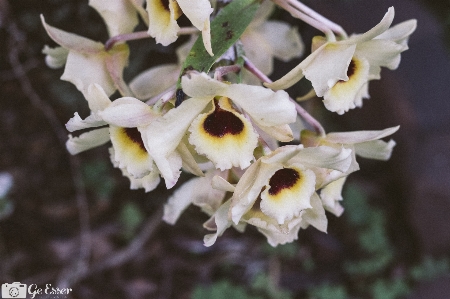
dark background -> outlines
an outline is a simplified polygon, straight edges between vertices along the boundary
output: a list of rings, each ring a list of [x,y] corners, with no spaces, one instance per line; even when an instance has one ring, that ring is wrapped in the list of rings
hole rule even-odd
[[[63,147],[68,135],[63,125],[77,111],[86,116],[89,111],[82,96],[71,84],[58,80],[63,71],[46,68],[41,51],[45,43],[54,46],[41,26],[39,14],[43,13],[48,23],[61,29],[104,42],[107,35],[101,18],[85,1],[65,0],[0,0],[0,172],[9,172],[14,178],[13,188],[0,203],[0,283],[20,282],[44,287],[46,283],[74,289],[69,298],[371,298],[450,298],[450,175],[450,71],[449,46],[450,5],[448,1],[368,0],[304,1],[310,6],[342,26],[349,33],[366,31],[379,22],[390,5],[396,8],[395,23],[416,17],[419,27],[411,37],[398,71],[382,70],[382,80],[370,82],[371,99],[365,100],[363,108],[353,110],[341,116],[325,111],[319,99],[306,103],[307,108],[322,121],[328,131],[379,129],[401,124],[400,131],[393,136],[397,143],[391,160],[387,162],[361,160],[361,171],[350,176],[344,191],[345,213],[339,219],[330,214],[328,235],[309,228],[300,232],[298,242],[272,249],[255,229],[249,228],[244,235],[229,229],[211,249],[202,245],[204,231],[201,224],[208,218],[195,207],[189,208],[174,227],[160,222],[161,206],[171,193],[162,187],[146,195],[142,190],[130,191],[128,180],[111,166],[106,146],[71,157]],[[153,65],[175,61],[172,50],[185,40],[181,38],[176,44],[166,48],[156,45],[153,40],[131,41],[132,58],[125,75],[128,81],[137,73]],[[315,31],[284,13],[278,13],[276,17],[298,25],[307,48]],[[300,61],[296,60],[289,63],[281,63],[272,78],[278,78]],[[304,91],[299,86],[290,90],[294,97]],[[6,213],[5,205],[14,206],[11,213]],[[178,184],[188,179],[186,174]]]

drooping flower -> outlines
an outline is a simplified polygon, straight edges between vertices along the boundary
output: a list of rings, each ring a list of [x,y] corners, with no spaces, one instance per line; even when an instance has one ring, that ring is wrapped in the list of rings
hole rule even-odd
[[[397,126],[382,130],[374,131],[364,131],[342,132],[329,133],[324,136],[319,136],[315,133],[311,131],[305,130],[301,132],[301,142],[304,146],[308,147],[327,146],[335,148],[339,148],[344,147],[352,150],[352,162],[348,171],[355,171],[360,168],[356,160],[356,155],[366,158],[378,160],[388,160],[396,143],[392,139],[387,142],[379,139],[392,135],[400,128]],[[345,182],[345,177],[337,173],[327,173],[328,177],[334,180],[328,183],[320,192],[320,196],[323,202],[325,209],[337,216],[341,215],[343,211],[343,207],[339,203],[342,199],[342,188]]]
[[[410,20],[389,28],[394,18],[394,8],[391,7],[379,24],[363,34],[353,35],[347,39],[335,41],[327,41],[322,37],[314,37],[312,46],[313,52],[295,68],[279,80],[265,85],[274,89],[284,89],[293,85],[304,76],[310,80],[317,95],[324,98],[325,107],[330,111],[342,114],[350,109],[362,106],[362,98],[368,98],[368,81],[380,78],[381,67],[386,67],[392,70],[396,69],[400,62],[400,53],[408,49],[407,40],[416,28],[416,20]]]
[[[178,25],[176,20],[184,13],[194,26],[202,32],[203,41],[205,48],[210,55],[213,56],[213,52],[211,46],[210,21],[210,16],[213,10],[209,1],[205,0],[147,0],[147,9],[149,16],[149,25],[148,34],[156,39],[156,42],[166,46],[177,40],[177,34],[180,28]]]
[[[112,141],[111,159],[115,167],[121,168],[123,174],[130,178],[132,188],[140,187],[145,188],[147,192],[153,190],[159,184],[159,172],[152,159],[146,150],[139,129],[154,121],[158,116],[148,105],[134,98],[128,97],[120,98],[112,102],[100,86],[91,84],[88,89],[87,94],[87,100],[92,114],[83,120],[76,112],[74,117],[70,119],[66,126],[70,132],[88,128],[101,127],[84,133],[77,137],[73,137],[69,134],[69,139],[66,144],[68,150],[72,155]]]
[[[128,46],[122,43],[114,45],[110,50],[106,51],[103,44],[72,33],[69,33],[51,26],[46,23],[44,18],[41,14],[41,21],[48,34],[55,42],[61,46],[53,49],[48,47],[44,47],[44,53],[47,54],[46,61],[52,67],[59,67],[65,65],[64,72],[60,79],[73,83],[83,94],[87,98],[87,89],[90,84],[97,84],[101,86],[108,96],[118,90],[124,95],[130,95],[131,93],[128,88],[123,79],[123,70],[128,65],[129,50]]]
[[[351,163],[351,150],[343,148],[337,149],[323,146],[315,148],[304,148],[300,146],[283,146],[266,156],[259,159],[247,169],[235,187],[228,185],[229,189],[233,188],[233,196],[226,209],[221,207],[214,216],[217,229],[216,233],[205,237],[206,246],[212,245],[217,237],[228,227],[233,223],[236,225],[242,222],[256,226],[268,239],[269,244],[273,246],[296,240],[299,229],[312,225],[322,231],[326,231],[327,225],[327,219],[320,198],[315,191],[323,187],[324,181],[316,173],[322,169],[331,169],[346,173]]]
[[[295,121],[296,115],[295,107],[289,100],[289,96],[283,91],[274,92],[263,87],[240,84],[227,84],[213,79],[204,74],[191,74],[189,79],[186,75],[182,79],[183,91],[192,98],[186,100],[178,107],[170,110],[161,118],[150,124],[147,130],[147,140],[152,146],[148,149],[166,180],[170,180],[174,185],[178,178],[173,172],[167,158],[178,145],[185,134],[190,133],[189,142],[194,145],[197,152],[204,155],[214,163],[216,167],[222,170],[228,169],[234,166],[244,168],[248,167],[253,157],[253,150],[257,147],[258,137],[252,122],[260,129],[282,141],[292,141],[292,132],[287,124]]]
[[[255,16],[240,38],[246,55],[265,75],[271,74],[273,70],[273,57],[286,62],[294,58],[299,57],[303,54],[304,49],[304,45],[296,27],[293,27],[284,22],[278,21],[267,21],[275,6],[273,2],[265,0],[258,9]]]

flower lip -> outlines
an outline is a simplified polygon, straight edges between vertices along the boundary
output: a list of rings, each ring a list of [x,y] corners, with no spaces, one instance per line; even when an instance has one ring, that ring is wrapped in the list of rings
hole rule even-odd
[[[144,151],[146,151],[145,146],[140,133],[137,128],[123,128],[124,131],[127,136],[132,142],[136,144]]]
[[[349,79],[347,80],[340,80],[336,82],[337,84],[340,83],[344,83],[349,80],[355,73],[357,69],[357,64],[356,64],[354,59],[352,58],[348,67],[347,72],[347,76]]]
[[[347,72],[347,76],[350,77],[355,73],[356,65],[353,59],[350,62]]]
[[[169,0],[160,0],[161,4],[164,8],[166,11],[170,12],[170,8],[169,4],[170,6]]]
[[[222,137],[227,134],[237,135],[243,131],[244,125],[242,121],[236,116],[231,112],[222,109],[216,104],[213,112],[207,116],[203,124],[204,130],[209,134],[216,137]]]
[[[296,182],[300,179],[300,175],[299,174],[295,169],[289,168],[284,168],[277,171],[276,171],[274,175],[270,178],[269,182],[270,188],[267,192],[271,195],[275,195],[281,192],[285,189],[288,189],[296,184]]]

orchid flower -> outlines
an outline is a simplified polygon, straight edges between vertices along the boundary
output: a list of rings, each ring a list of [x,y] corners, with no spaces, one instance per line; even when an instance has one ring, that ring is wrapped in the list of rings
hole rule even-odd
[[[303,53],[304,49],[304,45],[296,27],[293,27],[286,23],[279,21],[268,21],[267,19],[273,11],[275,6],[272,2],[267,0],[262,3],[253,20],[244,32],[240,39],[241,39],[245,55],[266,75],[272,74],[273,68],[273,57],[286,62],[294,58],[300,57]]]
[[[326,231],[327,225],[327,219],[320,199],[315,190],[322,188],[323,182],[316,176],[316,172],[323,168],[346,172],[351,164],[351,150],[343,148],[337,149],[328,147],[308,148],[300,146],[283,146],[266,156],[259,159],[247,169],[235,187],[220,178],[215,177],[215,186],[221,186],[225,190],[233,190],[233,195],[226,210],[219,208],[214,216],[217,227],[216,233],[205,237],[205,245],[211,245],[224,230],[232,224],[236,225],[243,222],[256,226],[268,239],[269,244],[274,246],[295,240],[299,229],[312,225],[322,231]]]
[[[362,131],[329,133],[324,136],[318,136],[313,132],[305,130],[301,132],[301,143],[307,147],[328,146],[336,148],[344,147],[352,150],[352,163],[348,171],[355,171],[359,169],[359,165],[356,161],[356,155],[366,158],[378,160],[388,160],[396,143],[392,139],[386,142],[379,139],[392,135],[400,128],[397,126],[382,130],[374,131]],[[323,202],[325,209],[337,216],[341,215],[343,211],[342,207],[339,203],[342,199],[342,188],[345,182],[345,177],[341,173],[333,174],[326,174],[334,180],[325,186],[321,191],[320,196]]]
[[[362,35],[354,35],[346,39],[335,41],[327,41],[322,37],[315,37],[312,44],[313,52],[295,68],[276,82],[264,84],[269,88],[276,89],[285,89],[296,83],[304,76],[310,80],[317,95],[324,98],[323,103],[328,110],[342,114],[350,109],[362,106],[362,98],[369,98],[368,89],[368,81],[380,78],[381,67],[386,67],[392,70],[396,69],[400,62],[400,53],[408,49],[407,44],[408,37],[413,33],[416,27],[416,20],[407,21],[390,28],[394,17],[394,8],[391,7],[379,24]]]
[[[211,47],[210,16],[213,11],[209,0],[147,0],[147,9],[149,16],[149,25],[148,34],[156,39],[156,42],[166,46],[174,42],[178,38],[177,34],[180,28],[178,25],[176,20],[184,13],[194,26],[202,32],[203,41],[205,48],[210,55],[213,56],[213,52]]]
[[[216,167],[222,170],[229,169],[234,166],[242,168],[248,167],[253,157],[253,152],[258,142],[258,135],[255,131],[252,123],[267,133],[282,141],[292,141],[292,132],[287,123],[295,122],[296,114],[294,105],[290,102],[287,94],[283,91],[274,92],[263,87],[240,84],[227,84],[213,79],[203,73],[199,74],[192,73],[190,77],[184,76],[182,80],[183,91],[192,98],[186,100],[178,107],[170,110],[161,118],[150,124],[147,130],[147,141],[152,145],[148,149],[166,180],[170,180],[170,185],[175,184],[177,178],[167,158],[176,148],[185,134],[189,134],[189,142],[195,146],[195,150],[213,162]]]
[[[45,47],[43,51],[47,56],[46,61],[50,66],[55,68],[65,65],[64,72],[60,79],[73,83],[77,89],[81,91],[86,99],[88,96],[87,92],[89,84],[99,84],[109,97],[118,89],[123,95],[131,95],[128,87],[123,80],[123,70],[128,65],[129,50],[128,46],[122,43],[114,45],[111,49],[107,51],[102,43],[93,41],[84,37],[58,29],[47,24],[41,14],[41,20],[48,35],[62,47],[54,48]]]
[[[128,97],[120,98],[112,102],[103,90],[99,84],[89,85],[87,101],[92,114],[83,120],[76,112],[74,117],[70,119],[66,126],[70,132],[96,127],[102,127],[83,133],[77,137],[72,137],[70,134],[66,146],[71,154],[75,154],[103,144],[111,140],[113,147],[111,154],[111,159],[114,165],[122,170],[123,174],[130,178],[132,184],[132,188],[137,186],[144,187],[147,192],[153,190],[159,184],[159,173],[154,163],[152,158],[145,149],[141,135],[139,131],[140,127],[147,125],[159,116],[146,104],[134,98]]]

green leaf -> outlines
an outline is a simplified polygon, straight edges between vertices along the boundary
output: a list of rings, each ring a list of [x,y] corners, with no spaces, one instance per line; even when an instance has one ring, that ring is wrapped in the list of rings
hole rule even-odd
[[[178,83],[178,88],[181,88],[181,78],[188,70],[196,70],[200,72],[208,72],[217,59],[218,59],[238,40],[252,20],[260,4],[260,0],[241,0],[234,1],[224,7],[218,14],[211,23],[211,41],[214,54],[212,57],[207,53],[203,44],[202,35],[197,39],[183,65]]]

